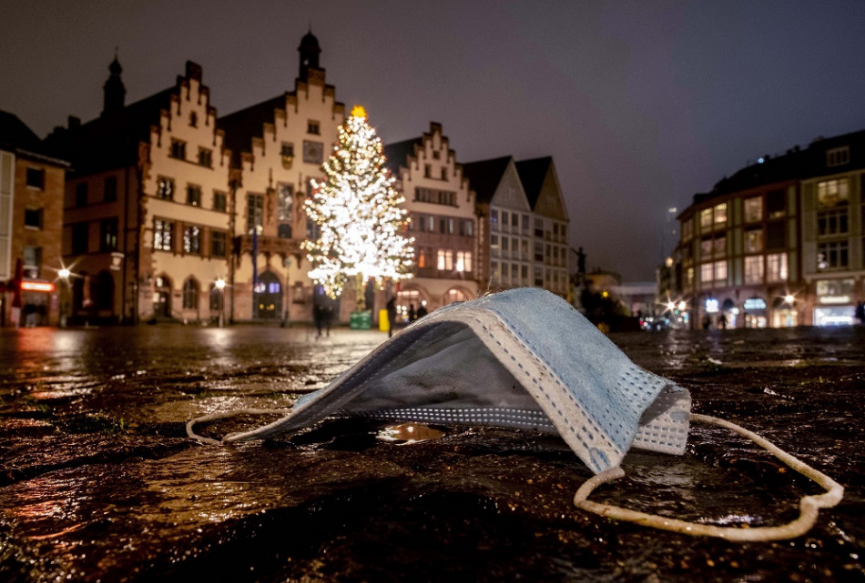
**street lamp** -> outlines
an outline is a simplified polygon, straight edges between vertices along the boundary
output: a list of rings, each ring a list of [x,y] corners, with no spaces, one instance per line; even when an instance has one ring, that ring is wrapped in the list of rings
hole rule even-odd
[[[790,294],[786,294],[784,297],[784,302],[789,305],[791,306],[795,303],[795,299],[794,295]]]
[[[64,267],[59,270],[58,274],[63,282],[60,292],[60,327],[65,329],[67,320],[66,309],[66,289],[69,285],[69,280],[71,273],[69,269]]]
[[[216,288],[219,290],[219,307],[218,326],[223,328],[224,324],[224,294],[225,282],[222,278],[218,278],[215,283]]]

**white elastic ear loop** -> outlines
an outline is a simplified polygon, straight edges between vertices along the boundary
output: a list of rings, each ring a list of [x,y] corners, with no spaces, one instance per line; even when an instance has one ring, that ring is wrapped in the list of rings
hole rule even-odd
[[[722,426],[750,439],[767,450],[789,467],[811,479],[828,491],[819,495],[803,497],[800,502],[800,514],[797,519],[785,525],[773,527],[744,528],[726,527],[695,523],[648,514],[610,505],[587,501],[588,497],[597,486],[625,476],[624,472],[619,466],[603,472],[586,481],[575,494],[574,503],[578,508],[614,519],[631,522],[660,529],[696,536],[712,536],[740,542],[755,542],[783,540],[799,537],[812,528],[817,518],[819,509],[837,506],[843,496],[843,487],[832,479],[779,448],[764,438],[733,423],[710,416],[691,414],[690,420]]]
[[[220,445],[224,444],[226,439],[237,433],[228,434],[219,440],[202,436],[195,433],[192,428],[196,423],[200,423],[244,415],[256,415],[275,414],[284,416],[290,413],[292,409],[243,409],[213,414],[203,416],[190,420],[186,425],[187,436],[202,443],[213,445]]]

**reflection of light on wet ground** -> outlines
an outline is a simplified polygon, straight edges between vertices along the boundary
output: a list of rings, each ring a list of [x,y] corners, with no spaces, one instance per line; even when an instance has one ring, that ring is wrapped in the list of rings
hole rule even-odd
[[[439,439],[445,435],[445,432],[421,424],[413,423],[406,423],[398,425],[386,427],[377,433],[377,438],[383,441],[410,443]]]

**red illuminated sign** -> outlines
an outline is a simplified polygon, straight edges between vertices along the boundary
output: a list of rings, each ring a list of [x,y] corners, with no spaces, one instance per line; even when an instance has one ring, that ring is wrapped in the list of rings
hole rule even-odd
[[[21,281],[21,290],[24,291],[50,292],[54,291],[54,284],[49,282],[35,281]]]

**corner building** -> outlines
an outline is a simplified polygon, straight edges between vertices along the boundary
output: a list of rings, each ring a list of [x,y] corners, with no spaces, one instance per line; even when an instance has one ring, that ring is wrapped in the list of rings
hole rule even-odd
[[[422,304],[430,311],[454,302],[474,299],[478,294],[477,271],[477,233],[475,196],[448,140],[443,134],[441,124],[431,122],[429,131],[420,137],[387,145],[384,150],[387,166],[396,178],[396,187],[405,197],[404,208],[410,212],[409,235],[415,238],[415,254],[414,277],[401,283],[397,296],[398,311],[404,314],[412,303],[416,309]]]
[[[229,283],[232,294],[230,310],[232,319],[238,321],[311,320],[315,294],[323,294],[307,276],[311,266],[300,246],[304,239],[317,237],[317,226],[307,220],[303,202],[313,193],[312,182],[325,180],[322,165],[336,145],[339,127],[344,122],[345,106],[335,100],[335,87],[325,84],[325,70],[319,66],[320,47],[317,38],[310,33],[303,37],[299,47],[300,67],[294,90],[221,118],[219,122],[232,153],[233,184],[237,206],[237,217],[233,232],[235,242],[232,271]],[[339,319],[348,320],[347,312]]]
[[[174,86],[130,105],[124,105],[125,92],[120,76],[122,69],[115,57],[104,90],[104,107],[100,117],[85,124],[71,117],[68,128],[60,128],[45,140],[49,147],[67,155],[74,167],[66,182],[63,245],[64,262],[73,271],[71,316],[80,322],[137,322],[143,320],[169,320],[192,321],[215,319],[220,311],[222,298],[214,283],[228,275],[228,257],[233,207],[228,191],[229,155],[223,148],[223,137],[216,127],[216,109],[211,106],[209,89],[202,83],[202,68],[194,62],[186,62],[185,74],[178,76]]]

